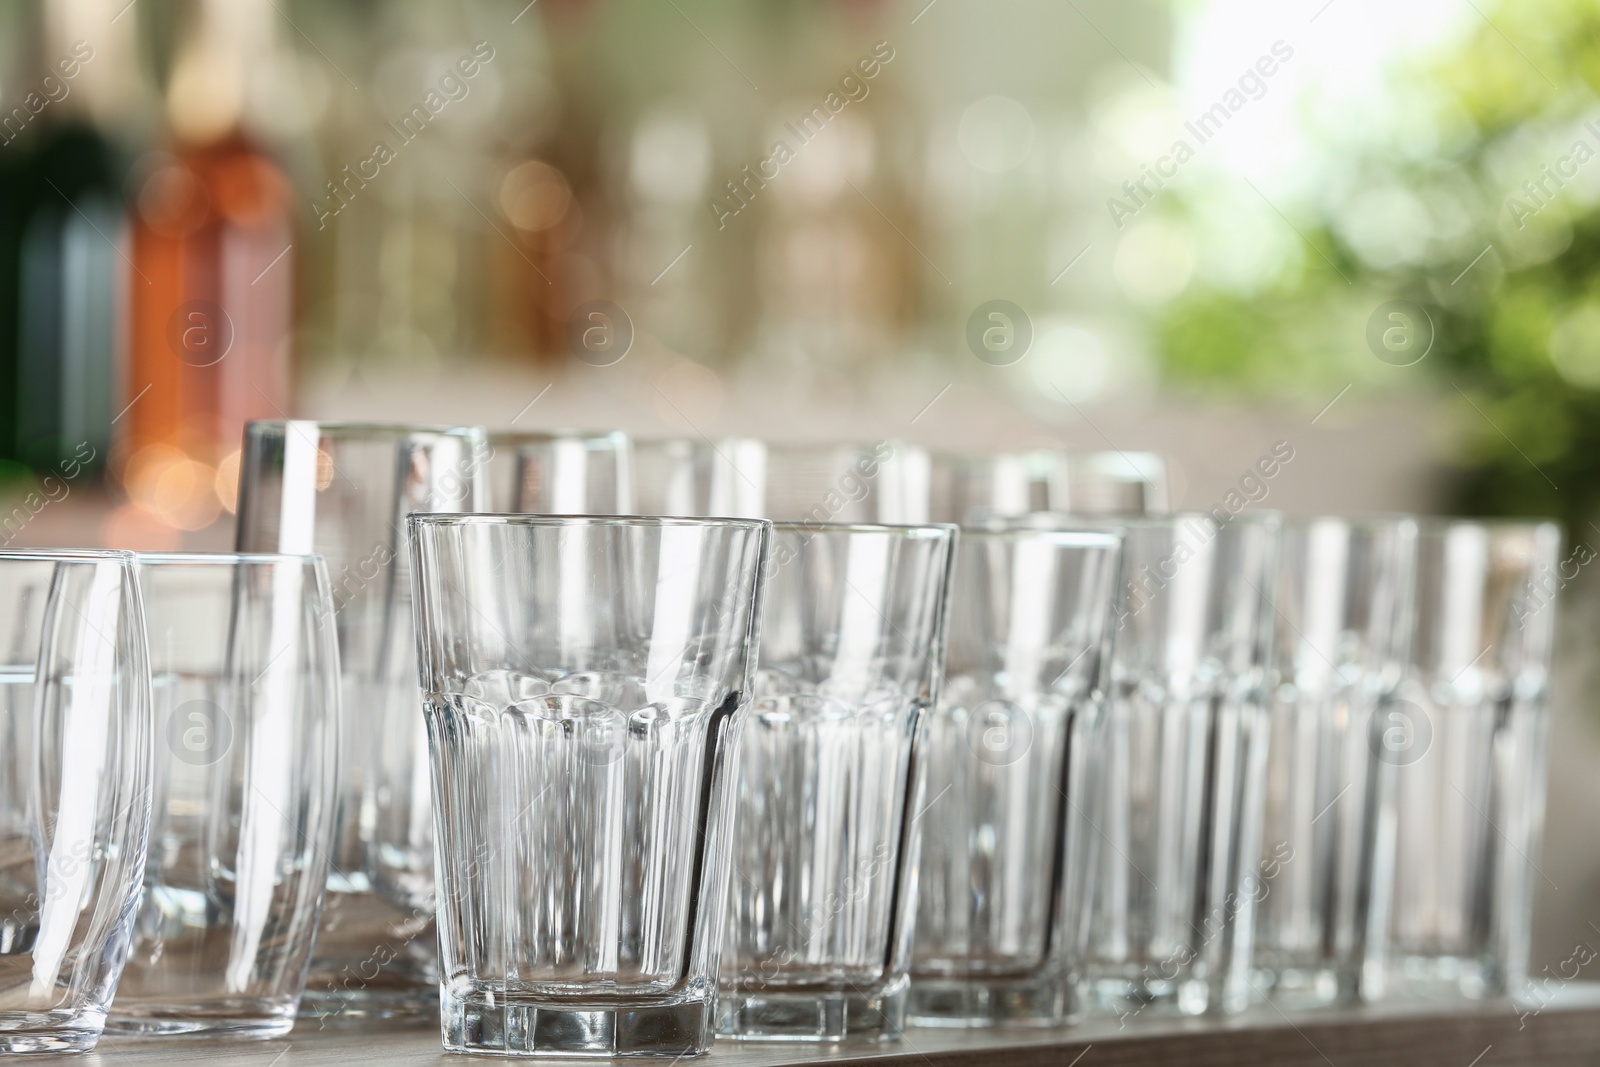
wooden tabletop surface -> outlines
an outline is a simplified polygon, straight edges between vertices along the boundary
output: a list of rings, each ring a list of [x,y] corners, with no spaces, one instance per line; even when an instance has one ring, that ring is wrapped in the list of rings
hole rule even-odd
[[[1215,1067],[1239,1064],[1266,1067],[1502,1067],[1515,1064],[1561,1067],[1600,1064],[1600,983],[1573,982],[1549,993],[1543,1006],[1504,1002],[1420,1004],[1388,1003],[1355,1009],[1285,1014],[1263,1005],[1233,1019],[1144,1019],[1120,1028],[1116,1019],[1091,1017],[1076,1027],[1047,1030],[971,1031],[913,1028],[897,1043],[841,1046],[723,1042],[697,1063],[710,1067],[776,1067],[802,1063],[865,1064],[881,1067]],[[311,1022],[284,1038],[262,1042],[185,1038],[105,1038],[96,1052],[74,1061],[87,1067],[171,1067],[187,1064],[236,1064],[242,1067],[326,1067],[356,1063],[381,1063],[391,1067],[461,1064],[468,1060],[442,1052],[436,1026],[316,1030]]]

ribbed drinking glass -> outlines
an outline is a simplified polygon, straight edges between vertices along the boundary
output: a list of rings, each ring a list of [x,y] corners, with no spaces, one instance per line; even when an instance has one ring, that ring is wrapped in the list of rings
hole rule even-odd
[[[1124,576],[1117,603],[1107,727],[1095,768],[1100,796],[1089,815],[1100,839],[1087,971],[1090,993],[1099,1006],[1127,1020],[1150,1006],[1189,1014],[1241,1011],[1249,999],[1251,943],[1256,903],[1274,871],[1258,870],[1268,734],[1265,692],[1272,631],[1269,595],[1276,564],[1279,519],[1271,515],[1240,515],[1221,525],[1208,514],[1185,514],[1162,520],[1138,520],[1125,523]]]
[[[442,1028],[446,1049],[524,1055],[685,1055],[706,1051],[712,1038],[738,749],[754,668],[765,521],[470,515],[418,515],[412,518],[418,638],[435,795]]]
[[[897,1039],[903,1030],[911,933],[915,910],[916,851],[927,712],[934,698],[943,649],[943,620],[954,527],[908,527],[775,524],[765,597],[759,677],[745,734],[731,893],[721,979],[720,1034],[749,1039],[831,1041],[851,1037]]]
[[[1420,539],[1416,627],[1410,669],[1384,735],[1386,758],[1397,764],[1398,833],[1389,972],[1397,993],[1478,997],[1542,993],[1525,988],[1534,889],[1548,880],[1537,865],[1545,799],[1550,665],[1559,587],[1577,574],[1577,555],[1560,560],[1560,529],[1553,523],[1424,520]]]
[[[952,585],[946,679],[930,728],[927,789],[909,1015],[919,1025],[960,1026],[1062,1022],[1075,1016],[1086,940],[1087,894],[1096,833],[1083,816],[1093,803],[1087,780],[1101,730],[1112,600],[1118,574],[1120,535],[1108,532],[967,529],[961,533]]]
[[[1315,1006],[1381,995],[1394,845],[1394,755],[1383,747],[1388,715],[1407,662],[1414,602],[1417,526],[1413,518],[1359,519],[1327,518],[1286,523],[1274,598],[1277,648],[1271,690],[1271,733],[1262,864],[1275,873],[1259,903],[1254,963],[1256,990],[1285,1006]]]

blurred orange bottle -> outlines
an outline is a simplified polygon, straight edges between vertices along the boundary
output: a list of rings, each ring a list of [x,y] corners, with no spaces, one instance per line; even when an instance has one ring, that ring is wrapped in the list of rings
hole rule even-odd
[[[262,5],[254,0],[201,0],[195,25],[174,67],[168,89],[168,114],[174,149],[148,157],[133,193],[130,358],[114,463],[131,501],[157,522],[178,530],[196,530],[209,524],[231,505],[243,427],[250,418],[288,418],[292,330],[293,238],[291,186],[283,171],[243,133],[240,116],[250,57],[262,53]]]

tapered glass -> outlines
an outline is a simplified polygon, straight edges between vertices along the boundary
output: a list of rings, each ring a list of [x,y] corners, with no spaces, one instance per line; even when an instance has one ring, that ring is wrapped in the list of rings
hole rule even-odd
[[[1096,833],[1083,814],[1092,806],[1088,775],[1102,725],[1111,611],[1122,539],[1116,533],[970,529],[961,532],[952,585],[946,679],[930,728],[927,789],[909,1015],[918,1025],[969,1026],[1060,1023],[1076,1017],[1086,942],[1087,894]]]
[[[769,563],[759,672],[744,744],[731,894],[722,969],[721,1033],[738,1038],[780,1040],[897,1039],[903,1030],[911,933],[916,904],[917,837],[927,713],[934,698],[943,649],[943,617],[954,528],[776,524]]]
[[[146,635],[134,557],[126,552],[6,552],[0,552],[0,849],[0,1052],[86,1051],[97,1044],[127,956],[146,858],[154,768]]]
[[[420,661],[435,794],[442,1031],[447,1050],[554,1056],[690,1055],[707,1050],[712,1037],[738,750],[754,673],[762,551],[769,526],[763,521],[421,514],[411,519]]]
[[[139,563],[149,635],[153,702],[158,735],[150,854],[132,947],[108,1027],[145,1034],[218,1033],[266,1038],[291,1030],[308,973],[327,877],[338,796],[339,673],[331,594],[320,556],[140,554]]]
[[[1420,539],[1416,627],[1408,675],[1386,725],[1385,748],[1397,766],[1398,836],[1389,968],[1394,993],[1432,996],[1543,995],[1526,982],[1534,891],[1549,880],[1538,864],[1545,801],[1550,665],[1559,587],[1577,575],[1583,556],[1560,557],[1560,531],[1554,523],[1424,520]]]
[[[1256,990],[1285,1006],[1319,1006],[1381,996],[1394,854],[1394,778],[1403,753],[1384,748],[1388,719],[1406,664],[1411,636],[1418,526],[1413,518],[1354,520],[1328,517],[1285,524],[1274,596],[1277,650],[1271,684],[1271,739],[1261,864],[1275,873],[1259,902],[1254,966]]]
[[[1256,905],[1273,873],[1259,866],[1268,734],[1266,695],[1272,636],[1270,590],[1277,563],[1279,519],[1271,515],[1240,515],[1223,526],[1205,514],[1185,514],[1162,520],[1130,520],[1125,524],[1124,573],[1117,601],[1106,733],[1095,767],[1098,795],[1090,815],[1101,844],[1089,929],[1087,985],[1095,1004],[1127,1021],[1149,1008],[1192,1014],[1239,1011],[1250,999],[1249,968]]]
[[[293,421],[252,423],[247,429],[240,478],[237,543],[240,552],[322,554],[327,562],[340,664],[343,754],[339,800],[322,921],[301,1011],[325,1024],[378,1017],[430,1015],[436,1002],[432,824],[426,737],[417,685],[405,516],[414,511],[478,511],[487,506],[489,447],[481,429]]]

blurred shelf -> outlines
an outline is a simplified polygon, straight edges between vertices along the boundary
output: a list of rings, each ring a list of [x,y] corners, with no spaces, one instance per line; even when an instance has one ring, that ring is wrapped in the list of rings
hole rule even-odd
[[[1069,1030],[1007,1032],[912,1029],[899,1044],[858,1047],[723,1044],[698,1062],[709,1067],[775,1067],[811,1063],[897,1067],[1217,1067],[1259,1063],[1273,1067],[1501,1067],[1516,1064],[1562,1067],[1600,1063],[1600,983],[1573,982],[1554,992],[1541,1009],[1502,1002],[1447,1004],[1382,1004],[1358,1009],[1284,1014],[1267,1005],[1230,1020],[1158,1019],[1120,1027],[1116,1019],[1093,1018]],[[322,1030],[306,1027],[281,1039],[257,1044],[186,1038],[133,1040],[107,1037],[96,1052],[75,1062],[110,1067],[172,1067],[183,1064],[218,1063],[255,1067],[314,1067],[379,1062],[395,1067],[466,1062],[442,1052],[436,1027]]]

